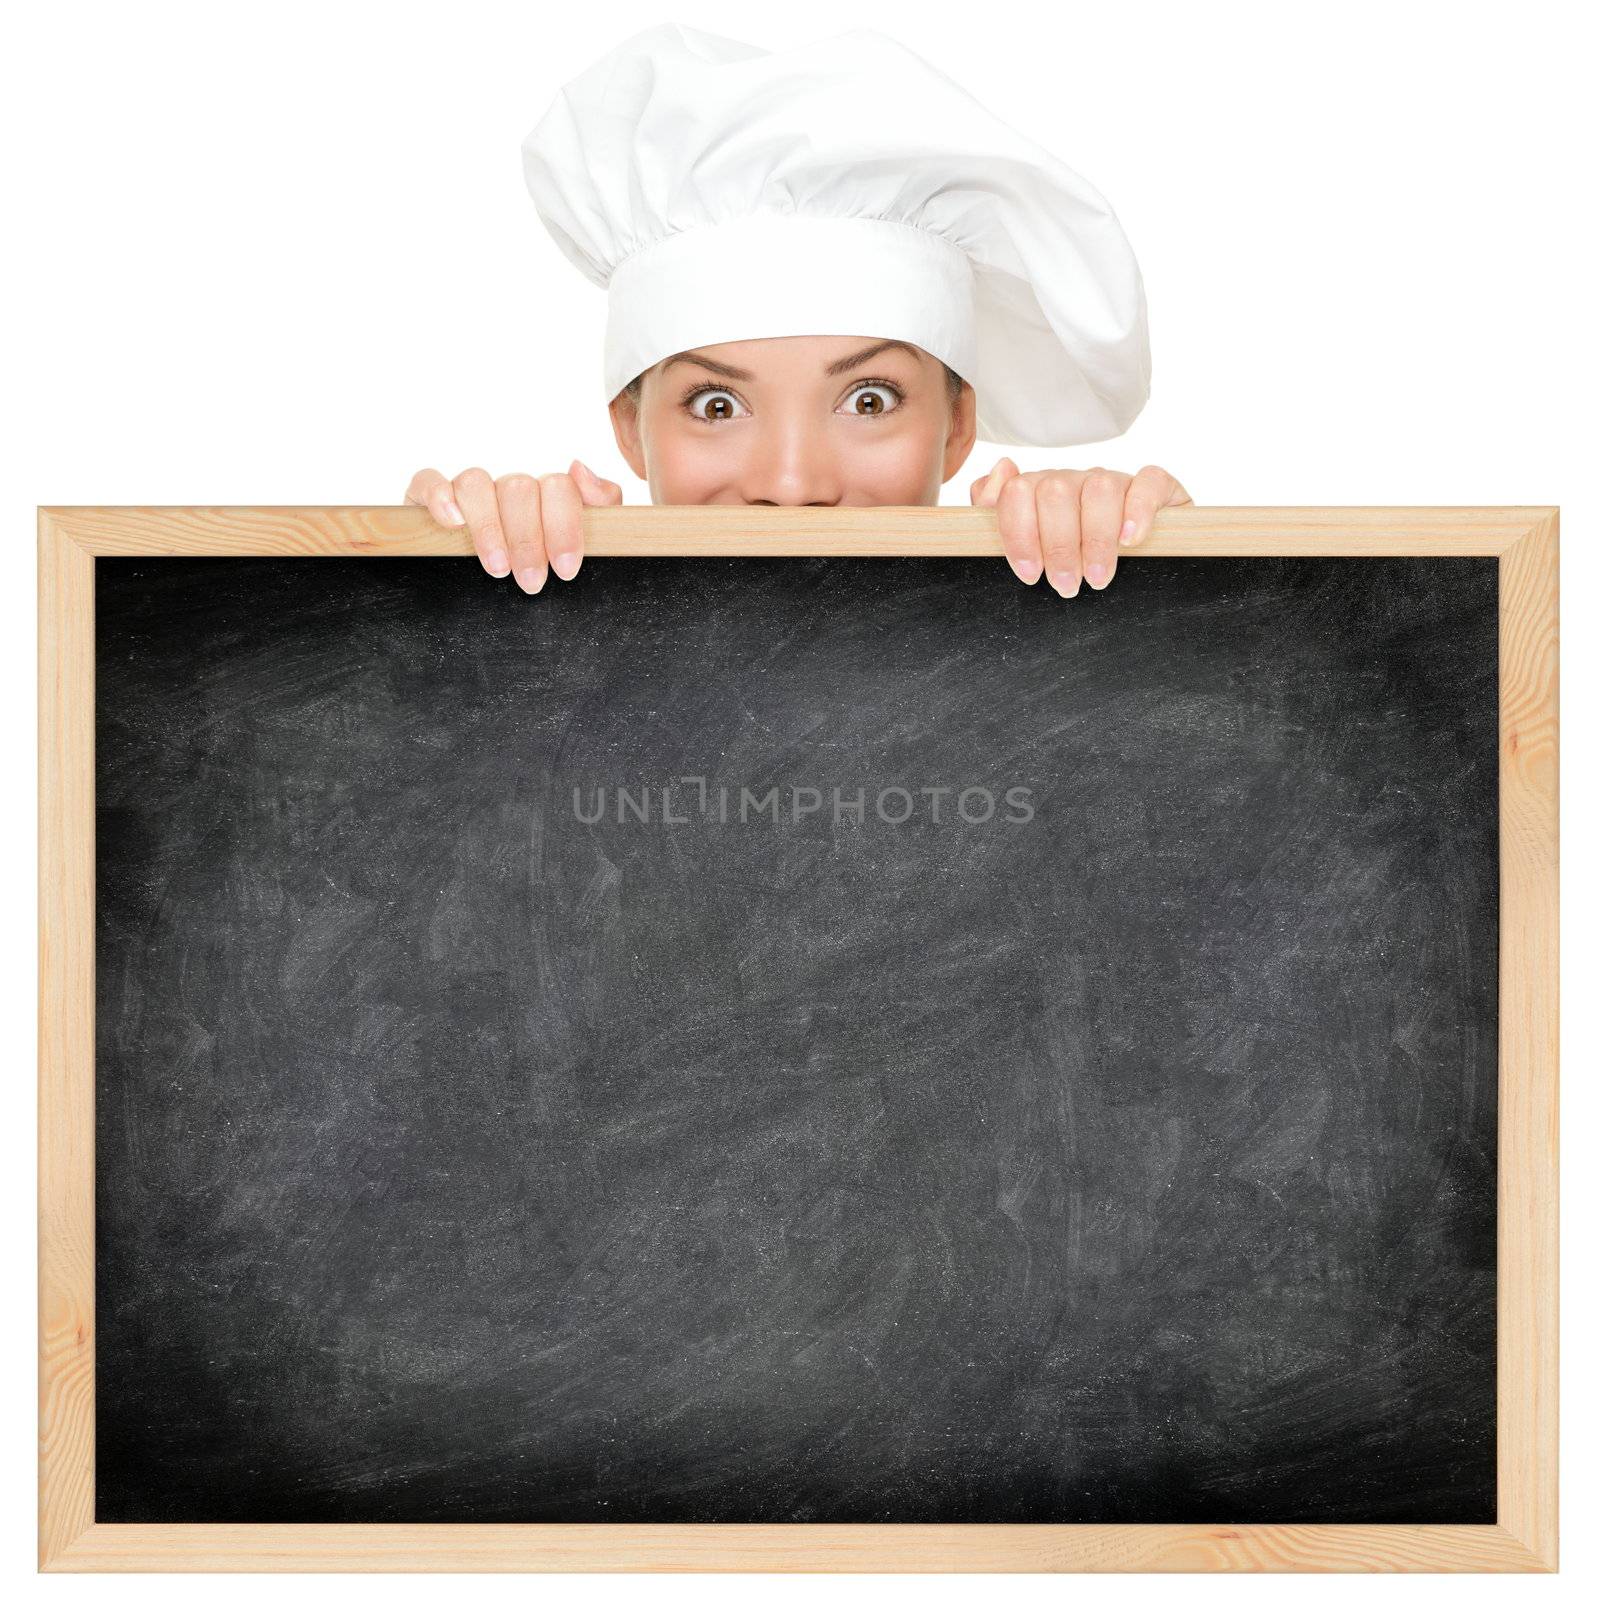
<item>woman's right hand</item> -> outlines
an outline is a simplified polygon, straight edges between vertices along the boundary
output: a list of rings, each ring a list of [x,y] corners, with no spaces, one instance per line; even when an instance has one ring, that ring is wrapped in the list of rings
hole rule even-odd
[[[452,480],[432,468],[418,471],[407,490],[406,502],[426,507],[437,523],[449,527],[468,526],[481,566],[496,579],[513,573],[519,587],[531,595],[540,592],[552,567],[564,581],[577,573],[583,556],[582,507],[617,505],[623,500],[620,485],[600,478],[576,458],[568,472],[536,476],[515,472],[494,480],[480,468],[467,469]]]

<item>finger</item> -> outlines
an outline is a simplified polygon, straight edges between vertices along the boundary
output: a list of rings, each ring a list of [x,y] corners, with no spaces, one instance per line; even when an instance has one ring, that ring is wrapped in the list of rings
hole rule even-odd
[[[1024,497],[1021,491],[1013,490],[1009,501],[1004,492],[1008,484],[1021,481],[1022,477],[1016,464],[1008,457],[1002,457],[989,472],[969,486],[973,505],[1003,507],[1003,512],[997,510],[997,525],[1005,557],[1015,576],[1028,585],[1036,583],[1043,571],[1031,496]]]
[[[1105,589],[1114,575],[1117,557],[1117,539],[1124,516],[1124,499],[1131,480],[1129,475],[1095,467],[1084,475],[1080,497],[1081,546],[1085,580],[1096,590]]]
[[[503,476],[496,483],[501,515],[505,529],[514,579],[524,593],[535,594],[541,590],[548,575],[543,533],[540,485],[530,473],[514,473]]]
[[[1124,546],[1142,543],[1151,530],[1156,512],[1164,506],[1192,503],[1187,493],[1168,472],[1156,466],[1146,466],[1136,473],[1128,490],[1123,511],[1124,520],[1118,541]]]
[[[568,473],[554,473],[539,477],[539,487],[545,549],[551,566],[563,580],[569,580],[577,573],[583,554],[582,501],[575,479]]]
[[[1082,572],[1079,519],[1079,498],[1082,473],[1063,469],[1044,473],[1037,482],[1036,491],[1040,543],[1048,582],[1064,597],[1074,597],[1079,591]]]
[[[1014,462],[1003,456],[987,474],[973,482],[969,491],[972,504],[979,506],[997,506],[1000,492],[1006,482],[1019,475],[1019,470]]]
[[[407,491],[406,502],[427,507],[436,521],[448,526],[462,526],[465,520],[453,497],[450,481],[435,469],[421,469],[414,477]]]
[[[482,468],[471,468],[459,475],[453,482],[454,496],[466,519],[480,562],[491,576],[501,579],[511,570],[494,480]]]
[[[1016,576],[1026,584],[1036,583],[1043,572],[1045,563],[1041,552],[1034,481],[1020,474],[1013,474],[1000,485],[996,505],[998,529],[1006,558]]]
[[[622,503],[623,493],[621,486],[614,482],[601,478],[583,463],[575,459],[572,465],[572,471],[585,505],[618,505]]]

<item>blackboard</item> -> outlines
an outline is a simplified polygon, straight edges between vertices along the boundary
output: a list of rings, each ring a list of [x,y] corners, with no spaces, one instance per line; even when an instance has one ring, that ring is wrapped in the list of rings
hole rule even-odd
[[[1074,602],[1022,586],[994,559],[601,560],[534,601],[459,559],[101,558],[96,562],[96,1518],[121,1521],[1493,1522],[1496,1516],[1497,562],[1490,557],[1140,559]]]

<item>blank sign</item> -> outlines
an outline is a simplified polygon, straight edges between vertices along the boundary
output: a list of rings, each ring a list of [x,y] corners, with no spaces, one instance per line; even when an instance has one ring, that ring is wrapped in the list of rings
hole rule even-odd
[[[954,557],[598,560],[533,602],[465,560],[109,555],[96,562],[96,1515],[99,1522],[1495,1523],[1499,803],[1498,562],[1490,557],[1130,559],[1109,589],[1069,602],[1017,583],[999,561]]]

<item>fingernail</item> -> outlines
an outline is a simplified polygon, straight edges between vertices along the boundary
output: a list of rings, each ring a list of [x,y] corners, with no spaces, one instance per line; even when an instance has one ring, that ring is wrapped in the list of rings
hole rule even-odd
[[[1135,521],[1129,519],[1122,527],[1120,535],[1120,544],[1125,545],[1131,544],[1137,532],[1137,525]]]
[[[1085,576],[1091,587],[1098,589],[1104,586],[1108,578],[1108,569],[1103,563],[1095,562],[1087,566]]]
[[[537,569],[525,568],[518,571],[516,576],[519,586],[526,592],[530,594],[536,593],[543,587],[545,574]]]
[[[1018,560],[1013,563],[1013,569],[1017,577],[1026,584],[1033,584],[1039,577],[1042,571],[1042,564],[1031,560]]]
[[[1060,570],[1049,573],[1049,582],[1057,592],[1066,596],[1076,592],[1078,581],[1075,575],[1068,571]],[[1066,587],[1070,582],[1074,586],[1070,592]]]
[[[574,576],[580,565],[580,557],[569,551],[565,551],[553,556],[551,563],[554,569],[563,580],[569,580]]]
[[[453,500],[447,500],[441,503],[441,511],[444,522],[448,525],[459,526],[463,524],[464,518]]]
[[[497,578],[502,578],[509,572],[510,566],[506,551],[499,549],[491,549],[484,558],[485,567],[491,575]]]

